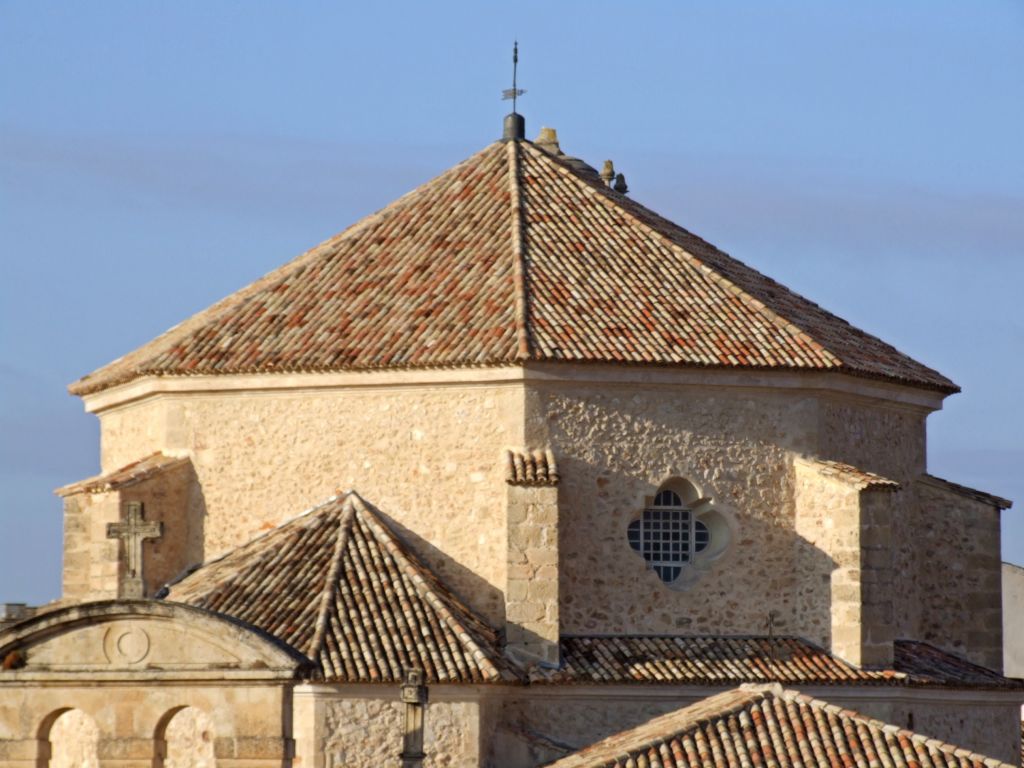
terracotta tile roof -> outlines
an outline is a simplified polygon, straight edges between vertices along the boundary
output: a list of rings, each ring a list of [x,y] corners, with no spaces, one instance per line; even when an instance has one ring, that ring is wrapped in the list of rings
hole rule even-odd
[[[512,485],[535,486],[553,486],[558,484],[559,480],[558,468],[553,453],[549,448],[545,450],[509,450],[505,451],[506,482]]]
[[[102,493],[130,486],[148,479],[160,473],[189,462],[188,457],[170,457],[158,452],[108,473],[99,475],[55,489],[54,493],[61,496],[67,496],[79,493]]]
[[[821,473],[850,483],[861,489],[872,489],[896,491],[901,488],[899,483],[876,474],[865,471],[851,465],[836,461],[816,459],[808,459],[809,462],[819,467]]]
[[[84,395],[140,376],[517,364],[529,360],[840,371],[950,392],[958,390],[951,381],[732,258],[697,237],[602,184],[596,175],[525,142],[495,143],[387,207],[135,351],[71,385],[71,392]]]
[[[869,670],[855,667],[802,638],[753,636],[624,636],[563,636],[560,645],[562,664],[558,669],[533,668],[530,672],[530,684],[658,684],[714,686],[777,682],[789,685],[845,685],[942,686],[954,688],[1003,688],[1024,689],[1024,683],[971,663],[926,643],[898,640],[895,645],[895,662],[893,670]]]
[[[933,685],[953,687],[972,687],[1024,689],[1024,681],[1006,677],[995,671],[973,663],[959,656],[922,641],[904,640],[896,640],[894,651],[894,667],[909,677],[914,685]]]
[[[926,766],[951,766],[975,768],[1003,766],[1007,764],[798,693],[775,686],[733,689],[651,720],[635,728],[614,735],[550,764],[549,768],[638,768],[645,766],[667,768],[766,765],[819,767],[885,765],[896,768]]]
[[[491,683],[517,679],[501,658],[498,635],[466,607],[402,545],[379,515],[352,492],[336,497],[193,572],[165,590],[160,597],[229,615],[258,627],[304,653],[314,664],[323,680],[338,682],[401,682],[404,668],[415,666],[424,670],[429,683]]]
[[[861,670],[831,655],[826,651],[800,638],[776,637],[771,643],[767,637],[745,636],[634,636],[564,636],[561,640],[562,665],[558,670],[535,669],[531,671],[531,683],[593,683],[610,684],[633,683],[691,685],[737,685],[741,683],[774,682],[824,685],[845,684],[888,684],[899,676],[894,672]]]
[[[945,489],[959,495],[1003,509],[1012,508],[1013,502],[1007,499],[946,480],[932,475],[927,474],[922,477],[922,481]]]

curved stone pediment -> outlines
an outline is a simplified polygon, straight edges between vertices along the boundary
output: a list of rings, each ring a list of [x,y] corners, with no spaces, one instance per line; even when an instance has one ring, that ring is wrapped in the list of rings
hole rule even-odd
[[[180,604],[156,601],[132,601],[118,600],[75,605],[46,613],[0,632],[0,661],[7,660],[0,681],[82,673],[94,678],[147,677],[235,677],[244,679],[292,677],[309,662],[304,656],[287,645],[253,627],[215,613]]]

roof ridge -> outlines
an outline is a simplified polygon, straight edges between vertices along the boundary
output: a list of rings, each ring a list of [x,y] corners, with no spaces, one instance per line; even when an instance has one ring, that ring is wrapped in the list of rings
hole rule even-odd
[[[73,395],[84,395],[131,380],[147,373],[146,364],[166,353],[176,341],[214,321],[220,315],[251,300],[254,296],[280,283],[294,272],[313,262],[326,251],[344,240],[353,237],[399,212],[423,192],[441,185],[444,181],[498,146],[502,142],[492,142],[460,162],[421,184],[369,215],[359,219],[344,229],[301,253],[286,263],[275,268],[243,287],[174,325],[156,337],[127,353],[85,375],[68,385],[68,392]],[[136,355],[140,358],[138,365],[129,365]],[[117,376],[117,372],[125,364],[130,368]],[[150,347],[155,351],[143,354]],[[111,373],[109,381],[104,372]]]
[[[511,219],[513,259],[514,302],[517,342],[517,357],[521,360],[529,360],[532,356],[528,328],[529,319],[528,308],[528,296],[523,239],[524,220],[522,210],[523,205],[520,178],[520,167],[518,141],[512,141],[507,143],[507,152],[509,164],[509,186],[511,209]]]
[[[681,255],[710,280],[720,285],[749,307],[760,314],[777,327],[788,333],[799,337],[806,343],[824,352],[836,368],[847,368],[841,358],[814,338],[806,331],[782,316],[718,271],[712,268],[704,261],[681,246],[666,234],[653,227],[628,207],[617,203],[607,192],[557,159],[539,149],[532,148],[536,156],[551,161],[558,171],[582,184],[587,192],[594,198],[601,200],[603,204],[626,215],[645,230],[653,233],[671,250]],[[719,250],[709,243],[710,247]]]
[[[313,635],[306,656],[316,664],[317,669],[321,669],[320,660],[324,638],[328,622],[328,615],[331,602],[337,593],[338,585],[338,578],[347,542],[355,515],[355,505],[352,497],[359,498],[354,492],[350,492],[346,497],[343,505],[330,566],[325,579]]]

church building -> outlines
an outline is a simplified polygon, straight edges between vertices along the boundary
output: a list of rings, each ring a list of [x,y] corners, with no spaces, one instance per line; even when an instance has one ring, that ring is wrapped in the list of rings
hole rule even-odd
[[[637,203],[609,161],[600,171],[563,151],[553,130],[527,141],[522,117],[512,112],[500,140],[320,245],[69,387],[101,422],[100,475],[57,489],[65,502],[62,599],[0,629],[0,767],[257,768],[814,765],[1019,765],[1023,682],[1002,676],[1000,514],[1011,502],[928,474],[925,420],[959,389],[952,381]]]

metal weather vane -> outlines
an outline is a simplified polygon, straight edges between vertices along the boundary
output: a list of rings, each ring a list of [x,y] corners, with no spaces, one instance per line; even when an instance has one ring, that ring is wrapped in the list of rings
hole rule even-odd
[[[511,89],[504,89],[502,99],[507,100],[511,99],[513,102],[513,108],[512,112],[516,114],[516,101],[518,97],[526,94],[526,89],[517,89],[518,44],[515,40],[513,52],[513,85]]]

